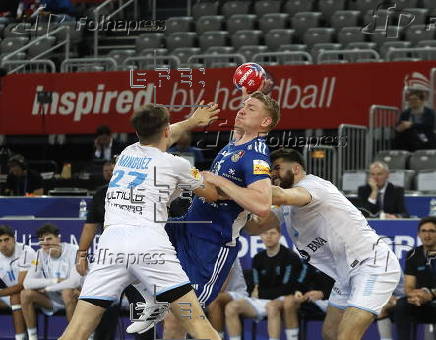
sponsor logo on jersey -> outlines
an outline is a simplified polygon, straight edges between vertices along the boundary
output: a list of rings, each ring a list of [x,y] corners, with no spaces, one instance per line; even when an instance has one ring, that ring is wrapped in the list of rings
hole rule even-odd
[[[309,243],[309,244],[305,246],[310,249],[314,252],[315,252],[325,244],[327,243],[327,241],[320,237],[317,237],[317,238]]]
[[[238,162],[243,156],[245,152],[242,150],[232,155],[231,160],[234,162]]]
[[[199,180],[201,179],[201,175],[198,169],[194,167],[192,168],[191,169],[191,173],[194,178],[194,179]]]
[[[270,167],[268,163],[266,161],[262,160],[253,160],[253,174],[258,175],[263,174],[270,175]]]

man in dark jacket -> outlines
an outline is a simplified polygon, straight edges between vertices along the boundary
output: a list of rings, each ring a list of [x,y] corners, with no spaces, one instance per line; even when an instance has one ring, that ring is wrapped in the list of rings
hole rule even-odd
[[[375,216],[381,216],[385,215],[386,218],[390,218],[409,217],[404,204],[404,188],[396,186],[389,182],[388,183],[389,171],[387,164],[378,161],[371,164],[370,169],[370,176],[367,184],[358,188],[358,208],[370,217]]]
[[[396,148],[411,151],[422,149],[434,149],[436,146],[436,138],[434,132],[434,111],[428,107],[424,106],[425,94],[423,91],[414,90],[407,93],[407,100],[409,105],[408,109],[402,112],[396,128],[397,133],[396,140]]]

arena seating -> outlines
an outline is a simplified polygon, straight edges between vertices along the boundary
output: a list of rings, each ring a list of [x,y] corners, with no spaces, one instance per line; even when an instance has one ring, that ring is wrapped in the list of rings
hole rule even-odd
[[[169,56],[176,56],[184,66],[189,66],[188,56],[208,53],[210,47],[238,47],[231,53],[243,55],[247,61],[253,61],[257,53],[293,50],[291,45],[306,46],[298,50],[310,53],[316,56],[307,62],[319,63],[335,63],[376,61],[380,60],[403,61],[434,60],[436,57],[435,30],[428,29],[429,18],[434,14],[425,0],[418,1],[397,1],[398,9],[415,16],[411,25],[397,32],[398,11],[392,13],[385,9],[379,9],[373,14],[378,2],[371,0],[330,1],[326,0],[311,1],[289,0],[287,1],[219,1],[195,2],[191,10],[192,16],[169,17],[166,21],[165,33],[148,32],[144,33],[138,32],[107,32],[99,35],[99,56],[113,57],[119,70],[123,69],[124,49],[129,56],[144,56],[144,49],[167,49]],[[10,23],[0,26],[0,33],[2,37],[0,52],[2,57],[46,33],[44,25],[33,26],[28,23]],[[37,57],[39,53],[65,39],[66,31],[60,31],[24,51],[28,58]],[[90,57],[92,51],[78,53],[78,46],[84,43],[84,35],[89,40],[92,32],[80,31],[74,28],[70,31],[73,57]],[[377,27],[383,26],[388,14],[392,20],[388,30],[388,37],[383,32],[376,34],[364,34],[361,28],[377,19]],[[327,58],[317,59],[319,52],[333,48],[338,50],[353,49],[352,53],[330,53]],[[302,59],[294,58],[279,58],[275,64],[300,64]],[[364,52],[359,53],[359,49],[372,50],[379,54]],[[187,47],[196,49],[181,51],[177,49]],[[57,54],[48,56],[56,62]],[[18,60],[24,58],[21,54],[13,59]],[[250,48],[240,49],[242,43]],[[48,35],[56,27],[51,25]],[[412,47],[422,49],[411,52]],[[57,71],[61,70],[57,62]],[[135,48],[136,53],[131,52]]]

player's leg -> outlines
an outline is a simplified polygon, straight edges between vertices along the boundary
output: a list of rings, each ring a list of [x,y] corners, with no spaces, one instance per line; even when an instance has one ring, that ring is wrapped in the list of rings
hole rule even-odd
[[[363,262],[356,267],[351,271],[350,280],[351,294],[347,302],[348,306],[346,310],[339,326],[338,340],[360,340],[367,329],[370,325],[380,313],[391,297],[399,282],[401,274],[401,267],[395,255],[386,244],[380,244],[375,248],[374,257]]]
[[[212,326],[206,317],[194,292],[194,290],[190,290],[188,293],[170,303],[171,310],[186,331],[195,339],[201,339],[220,340],[218,333]],[[187,314],[186,308],[189,308],[189,313]]]
[[[230,339],[231,340],[240,340],[242,331],[242,326],[240,320],[240,316],[252,318],[257,318],[258,314],[254,306],[246,299],[232,301],[226,305],[225,310],[225,318],[226,326]]]
[[[227,292],[221,292],[215,300],[207,307],[208,313],[208,317],[213,327],[217,330],[221,338],[224,331],[225,321],[225,315],[224,313],[226,305],[233,300],[232,295]]]
[[[20,294],[22,310],[26,325],[28,334],[30,340],[36,339],[37,330],[36,329],[36,312],[35,307],[39,306],[49,310],[53,309],[53,305],[50,299],[47,295],[41,293],[35,290],[27,289],[23,289]]]
[[[271,301],[266,304],[266,311],[268,319],[267,318],[268,326],[268,334],[270,340],[280,340],[281,320],[281,312],[283,309],[284,304],[283,300],[276,299]]]
[[[322,335],[324,340],[337,340],[339,323],[341,322],[344,312],[344,310],[340,308],[329,305],[327,309],[326,316],[323,324],[322,331]]]
[[[285,296],[284,301],[283,312],[285,327],[285,332],[287,340],[298,339],[299,328],[298,311],[301,305],[300,301],[295,298],[294,295]]]
[[[77,304],[77,297],[74,289],[63,289],[61,295],[62,295],[62,299],[64,304],[66,313],[66,317],[68,321],[71,321],[75,308]]]
[[[163,339],[185,339],[186,337],[187,332],[186,331],[181,324],[176,316],[170,311],[166,317],[164,321],[163,335]]]
[[[337,340],[360,340],[368,328],[375,319],[375,314],[355,307],[348,307],[344,313],[338,329],[338,335]]]
[[[392,340],[392,322],[390,318],[389,317],[395,307],[397,298],[393,296],[392,296],[389,301],[383,308],[380,314],[377,318],[377,326],[381,340]]]
[[[95,300],[88,299],[86,300],[79,300],[78,302],[72,318],[68,325],[63,334],[59,339],[66,340],[85,340],[89,338],[92,333],[99,323],[102,316],[105,310],[113,301],[95,299]]]
[[[20,338],[25,339],[26,327],[21,305],[20,295],[19,293],[10,296],[10,302],[11,306],[14,325],[16,335],[16,339]]]

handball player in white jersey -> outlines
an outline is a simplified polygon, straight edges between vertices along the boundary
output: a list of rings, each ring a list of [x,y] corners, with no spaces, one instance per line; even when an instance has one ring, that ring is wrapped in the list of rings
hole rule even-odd
[[[189,280],[182,268],[172,245],[164,228],[168,217],[167,208],[171,201],[181,193],[182,189],[189,190],[209,200],[218,200],[218,194],[215,187],[203,182],[202,175],[186,160],[166,152],[172,140],[171,133],[177,134],[179,126],[169,128],[169,111],[164,107],[148,104],[134,113],[131,118],[131,122],[139,138],[138,142],[127,147],[119,156],[106,195],[104,231],[99,240],[99,246],[94,258],[94,262],[85,280],[73,318],[61,338],[79,340],[88,338],[97,325],[105,308],[120,298],[120,294],[128,285],[137,280],[144,284],[148,292],[155,292],[157,301],[170,303],[171,310],[179,319],[182,325],[194,338],[203,339],[219,340],[218,334],[205,317]],[[217,105],[212,105],[206,108],[198,109],[191,119],[180,123],[190,125],[194,119],[197,127],[198,120],[199,112],[211,117],[217,114]],[[186,316],[186,305],[190,306],[189,318]],[[180,308],[179,303],[183,303],[185,308]]]
[[[281,149],[271,153],[272,171],[272,179],[277,186],[273,186],[273,204],[280,207],[273,209],[268,217],[261,219],[255,216],[246,224],[246,230],[254,235],[281,224],[285,224],[289,234],[303,258],[331,277],[336,281],[330,296],[326,317],[323,327],[323,339],[328,340],[359,340],[390,298],[400,279],[401,269],[398,260],[387,244],[382,240],[369,225],[359,210],[331,183],[319,177],[306,174],[302,155],[295,150]]]

